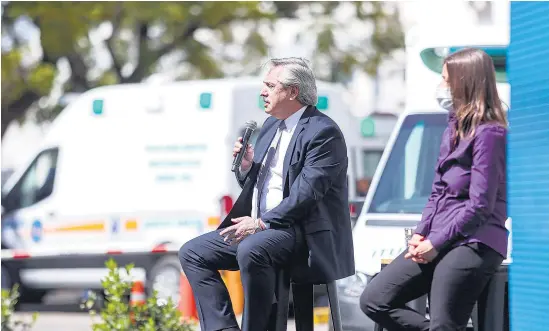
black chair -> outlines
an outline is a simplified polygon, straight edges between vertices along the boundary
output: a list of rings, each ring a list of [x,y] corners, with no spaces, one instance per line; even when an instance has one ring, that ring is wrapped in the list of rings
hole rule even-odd
[[[287,325],[289,308],[290,288],[291,288],[294,306],[296,331],[314,331],[314,300],[313,296],[314,284],[310,283],[293,283],[288,270],[283,269],[279,271],[277,276],[276,297],[276,302],[274,303],[268,330],[271,331],[287,331]],[[342,331],[341,317],[336,285],[335,281],[326,284],[331,314],[331,319],[334,331]]]
[[[504,264],[500,266],[497,272],[492,277],[481,295],[473,312],[472,318],[475,331],[509,331],[508,294],[508,266]]]

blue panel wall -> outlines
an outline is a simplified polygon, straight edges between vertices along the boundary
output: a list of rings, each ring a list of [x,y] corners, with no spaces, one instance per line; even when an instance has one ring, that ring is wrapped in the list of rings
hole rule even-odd
[[[549,325],[549,2],[511,2],[511,30],[508,58],[508,68],[511,87],[510,128],[508,148],[508,182],[509,214],[512,218],[512,256],[513,260],[510,270],[510,297],[511,331],[549,331]]]

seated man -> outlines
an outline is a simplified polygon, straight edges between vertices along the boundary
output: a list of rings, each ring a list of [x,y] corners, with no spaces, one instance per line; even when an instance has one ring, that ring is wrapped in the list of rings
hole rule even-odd
[[[261,128],[255,147],[247,146],[238,177],[242,191],[232,210],[217,230],[200,236],[183,245],[179,254],[181,264],[196,297],[202,331],[239,330],[227,290],[217,270],[240,270],[245,304],[242,325],[243,331],[263,331],[267,329],[275,287],[277,270],[292,265],[298,252],[307,252],[297,274],[291,276],[309,282],[324,283],[355,274],[346,174],[348,165],[346,144],[341,131],[334,121],[316,109],[317,94],[314,73],[301,58],[272,59],[261,94],[264,100],[266,113],[270,115]],[[243,148],[240,137],[235,146],[233,157]]]

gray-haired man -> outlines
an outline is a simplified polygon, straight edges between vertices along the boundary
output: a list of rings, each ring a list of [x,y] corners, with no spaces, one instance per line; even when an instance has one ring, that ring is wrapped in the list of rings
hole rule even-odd
[[[271,59],[261,94],[265,104],[265,112],[270,115],[261,128],[255,148],[248,146],[240,168],[239,181],[242,191],[232,210],[217,230],[198,237],[184,244],[179,253],[182,266],[197,300],[201,327],[203,331],[239,330],[227,290],[217,270],[240,270],[245,304],[242,326],[242,331],[263,331],[267,329],[278,269],[293,266],[292,278],[299,282],[322,283],[354,275],[353,246],[348,208],[347,169],[347,148],[341,131],[334,121],[316,109],[317,94],[314,74],[305,61],[299,58]],[[242,147],[240,138],[235,145],[234,156]]]

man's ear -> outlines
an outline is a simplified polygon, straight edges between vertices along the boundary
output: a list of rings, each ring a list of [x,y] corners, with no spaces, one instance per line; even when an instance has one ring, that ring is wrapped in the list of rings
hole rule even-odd
[[[290,97],[295,100],[299,94],[299,88],[296,86],[292,86],[290,92]]]

